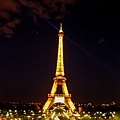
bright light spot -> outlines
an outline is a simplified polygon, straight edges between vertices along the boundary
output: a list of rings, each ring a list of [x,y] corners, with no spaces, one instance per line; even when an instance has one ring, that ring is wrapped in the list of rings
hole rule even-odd
[[[64,103],[65,99],[64,97],[55,96],[55,103],[61,102],[59,103]]]

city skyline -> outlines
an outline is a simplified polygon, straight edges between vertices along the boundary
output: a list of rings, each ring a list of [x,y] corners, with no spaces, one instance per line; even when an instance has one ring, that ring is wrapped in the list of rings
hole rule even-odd
[[[96,103],[109,103],[113,101],[120,103],[120,97],[119,93],[120,89],[120,74],[120,62],[119,64],[120,56],[120,41],[119,30],[120,24],[119,22],[120,18],[118,10],[119,8],[115,2],[106,2],[97,0],[99,1],[93,2],[88,2],[78,1],[67,6],[68,11],[63,18],[57,20],[53,18],[57,13],[59,17],[59,12],[52,15],[50,19],[48,19],[35,13],[35,10],[33,13],[29,12],[29,14],[24,7],[20,9],[24,9],[27,15],[19,16],[22,20],[18,22],[16,26],[13,30],[14,34],[12,36],[5,33],[0,35],[0,53],[1,57],[0,64],[0,82],[1,86],[0,93],[0,101],[31,102],[40,102],[45,103],[47,95],[51,89],[53,83],[53,79],[55,72],[57,61],[58,30],[55,29],[59,28],[59,23],[62,22],[63,24],[63,29],[65,34],[64,39],[64,53],[65,75],[67,79],[68,92],[72,94],[72,98],[73,102],[85,103],[89,102]],[[4,26],[5,19],[1,18],[1,26]],[[9,5],[17,5],[12,3]]]

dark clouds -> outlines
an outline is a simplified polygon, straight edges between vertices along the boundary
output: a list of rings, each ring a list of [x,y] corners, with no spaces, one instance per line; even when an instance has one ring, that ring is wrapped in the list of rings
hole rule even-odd
[[[23,18],[23,16],[32,16],[34,22],[36,23],[37,21],[37,15],[38,15],[43,18],[48,19],[50,18],[59,19],[62,17],[63,17],[67,10],[66,9],[66,5],[68,5],[74,3],[74,0],[41,0],[34,0],[36,1],[30,0],[0,0],[0,36],[4,36],[10,38],[13,36],[14,32],[14,28],[20,23]]]

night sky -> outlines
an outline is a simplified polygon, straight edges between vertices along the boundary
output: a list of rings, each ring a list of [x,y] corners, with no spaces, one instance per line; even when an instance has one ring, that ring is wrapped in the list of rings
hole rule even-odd
[[[32,0],[0,0],[0,102],[7,102],[12,101],[25,103],[26,102],[38,102],[45,103],[47,99],[47,95],[51,90],[53,82],[53,78],[55,74],[57,58],[58,36],[58,31],[60,22],[64,23],[63,24],[64,38],[64,53],[65,75],[67,79],[67,86],[70,94],[72,94],[72,98],[73,102],[85,103],[90,102],[97,104],[102,103],[110,103],[113,101],[120,104],[120,35],[120,8],[118,3],[113,0],[79,0],[75,1],[71,0],[40,0],[36,0],[36,3]]]

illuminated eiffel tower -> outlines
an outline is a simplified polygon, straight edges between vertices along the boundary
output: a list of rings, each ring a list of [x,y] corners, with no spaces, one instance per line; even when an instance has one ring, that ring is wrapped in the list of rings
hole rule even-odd
[[[63,76],[65,76],[64,72],[64,68],[63,53],[63,39],[64,33],[62,29],[62,22],[60,25],[60,29],[58,34],[59,38],[58,51],[57,64],[55,76],[53,79],[54,81],[51,92],[52,93],[48,94],[48,98],[44,106],[43,107],[43,113],[47,113],[45,112],[50,109],[53,105],[53,104],[58,103],[62,103],[71,111],[69,112],[74,112],[75,108],[76,109],[71,99],[71,94],[68,93],[68,91],[66,83],[66,78]],[[59,89],[60,91],[59,87],[60,89],[61,87],[61,93],[58,94],[59,91],[60,93]]]

